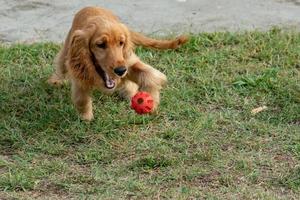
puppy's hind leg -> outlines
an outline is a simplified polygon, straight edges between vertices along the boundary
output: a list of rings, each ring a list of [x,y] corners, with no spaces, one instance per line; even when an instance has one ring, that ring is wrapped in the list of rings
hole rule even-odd
[[[56,68],[54,73],[49,77],[47,82],[51,85],[58,86],[62,85],[66,77],[67,70],[65,64],[65,52],[64,48],[60,50],[60,51],[57,55],[54,61],[55,66]]]

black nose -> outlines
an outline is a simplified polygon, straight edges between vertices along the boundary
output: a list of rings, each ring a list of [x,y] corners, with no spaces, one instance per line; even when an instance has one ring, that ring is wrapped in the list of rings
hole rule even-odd
[[[118,67],[114,69],[115,74],[119,75],[117,76],[121,76],[128,70],[126,68],[122,66],[123,67]]]

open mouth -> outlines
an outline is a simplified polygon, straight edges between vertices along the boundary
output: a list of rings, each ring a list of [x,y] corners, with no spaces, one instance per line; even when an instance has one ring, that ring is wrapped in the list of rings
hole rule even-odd
[[[113,89],[115,86],[116,85],[114,80],[105,72],[102,68],[95,60],[96,59],[93,59],[94,61],[95,68],[97,72],[102,78],[104,82],[105,87],[108,89]]]
[[[99,65],[97,67],[96,65],[96,70],[97,72],[102,78],[104,82],[104,85],[107,87],[105,88],[112,89],[115,87],[115,81],[105,72],[104,71]]]

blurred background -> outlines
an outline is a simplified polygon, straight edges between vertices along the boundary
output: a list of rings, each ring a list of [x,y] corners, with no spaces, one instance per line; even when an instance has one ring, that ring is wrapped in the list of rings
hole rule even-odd
[[[5,42],[24,42],[49,41],[62,42],[65,37],[67,32],[71,25],[72,18],[77,11],[86,6],[101,6],[110,9],[121,18],[124,23],[138,31],[150,34],[160,35],[173,34],[184,32],[206,32],[227,30],[231,31],[250,30],[257,29],[266,30],[275,25],[281,27],[300,27],[300,0],[197,0],[116,0],[112,1],[98,0],[70,0],[66,1],[56,0],[0,0],[0,41]]]

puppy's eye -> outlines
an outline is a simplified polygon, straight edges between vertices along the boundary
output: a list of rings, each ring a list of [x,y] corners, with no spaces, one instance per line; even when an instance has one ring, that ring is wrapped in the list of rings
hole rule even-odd
[[[106,43],[104,42],[97,44],[97,47],[104,49],[107,47]]]
[[[122,42],[121,40],[119,44],[121,45],[119,46],[121,46],[125,45],[124,44],[123,40]]]

